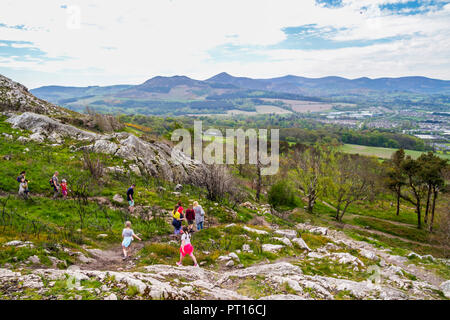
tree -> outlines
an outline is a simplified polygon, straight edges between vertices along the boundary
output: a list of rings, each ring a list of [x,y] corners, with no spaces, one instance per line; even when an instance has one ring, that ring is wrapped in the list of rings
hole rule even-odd
[[[431,232],[433,228],[434,217],[436,201],[440,189],[444,188],[445,184],[444,171],[447,166],[447,160],[442,159],[431,152],[426,153],[428,154],[422,154],[417,160],[421,169],[419,173],[422,179],[426,186],[427,194],[426,206],[425,210],[424,219],[424,223],[428,225],[428,220],[429,212],[431,213],[431,217],[429,225],[429,231]]]
[[[320,144],[317,144],[313,147],[293,150],[290,157],[291,162],[291,166],[294,170],[292,173],[293,179],[298,183],[299,187],[305,195],[307,199],[307,211],[311,214],[317,200],[324,192],[329,181],[328,168],[329,163],[334,156],[332,149]]]
[[[403,172],[402,167],[405,157],[405,153],[403,149],[400,149],[393,153],[390,161],[386,161],[387,167],[385,178],[385,182],[387,187],[395,194],[396,198],[396,214],[398,217],[400,210],[400,203],[402,187],[404,187],[406,183],[406,178]]]
[[[424,182],[423,175],[421,172],[421,165],[418,161],[411,158],[411,156],[407,156],[402,164],[402,170],[405,174],[407,178],[407,184],[412,192],[412,197],[408,194],[401,194],[401,197],[415,206],[417,215],[418,227],[420,230],[421,226],[421,219],[422,199],[426,190]]]
[[[374,158],[361,157],[357,155],[351,155],[340,153],[332,163],[332,182],[330,185],[331,193],[336,200],[336,213],[335,218],[337,221],[341,221],[349,205],[356,201],[365,200],[372,196],[375,185],[376,174],[378,163]]]
[[[238,184],[236,180],[225,165],[209,164],[211,165],[204,165],[198,168],[192,176],[195,184],[206,188],[207,192],[207,197],[209,200],[216,201],[222,200],[226,194],[231,195],[235,192],[240,192],[234,187]]]

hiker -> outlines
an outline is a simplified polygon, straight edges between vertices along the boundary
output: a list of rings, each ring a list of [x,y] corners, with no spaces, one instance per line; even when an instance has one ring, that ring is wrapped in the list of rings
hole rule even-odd
[[[26,173],[25,171],[22,171],[18,177],[16,178],[18,179],[16,179],[19,184],[22,183],[22,179],[23,179],[27,178],[25,177]]]
[[[190,241],[191,238],[189,228],[185,226],[184,226],[181,231],[182,236],[181,237],[180,255],[180,259],[176,264],[181,267],[183,258],[188,254],[190,255],[194,263],[194,267],[198,267],[197,261],[193,253],[194,248],[193,247]]]
[[[142,242],[142,239],[137,236],[131,228],[131,223],[130,221],[126,221],[125,226],[122,233],[123,240],[122,242],[122,246],[124,257],[123,255],[123,260],[127,259],[127,256],[129,248],[134,237],[135,238]]]
[[[174,234],[176,235],[180,234],[180,230],[182,225],[181,215],[179,211],[179,205],[175,205],[174,209],[172,213],[173,219],[172,224],[174,227]]]
[[[129,208],[128,208],[130,213],[133,213],[135,208],[134,209],[135,204],[134,199],[134,192],[135,184],[132,184],[129,189],[128,188],[126,195],[127,193],[127,200],[129,204]]]
[[[67,189],[67,182],[64,178],[61,183],[61,188],[62,194],[64,199],[67,199],[68,192]]]
[[[195,212],[193,209],[193,207],[191,203],[186,211],[186,219],[188,224],[188,228],[190,232],[193,232],[193,229],[192,231],[194,224],[195,216]]]
[[[180,214],[181,225],[182,223],[183,225],[183,221],[186,220],[185,217],[184,212],[183,214],[184,208],[182,206],[182,202],[180,201],[179,200],[177,204],[178,206],[178,211]]]
[[[203,229],[204,219],[205,215],[205,211],[203,209],[201,205],[199,205],[197,201],[194,201],[193,206],[194,206],[195,216],[195,220],[197,228],[198,231]]]
[[[54,199],[58,197],[59,193],[59,186],[60,188],[58,181],[58,177],[59,173],[57,170],[52,177],[50,181],[50,184],[53,188],[54,189],[54,193],[53,197]]]
[[[21,195],[24,199],[28,199],[29,192],[28,185],[28,180],[27,180],[23,178],[22,177],[21,182],[19,187],[19,191],[18,193],[20,197]]]

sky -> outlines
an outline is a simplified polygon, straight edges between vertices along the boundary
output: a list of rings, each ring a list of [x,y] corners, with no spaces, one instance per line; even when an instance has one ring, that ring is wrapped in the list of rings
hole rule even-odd
[[[113,0],[0,0],[0,74],[22,83],[30,89],[45,85],[85,86],[92,85],[139,84],[154,76],[185,75],[201,81],[221,72],[255,78],[270,78],[289,74],[308,77],[341,76],[345,78],[419,76],[450,80],[450,1],[430,0],[417,1],[401,0],[137,0],[118,1]]]

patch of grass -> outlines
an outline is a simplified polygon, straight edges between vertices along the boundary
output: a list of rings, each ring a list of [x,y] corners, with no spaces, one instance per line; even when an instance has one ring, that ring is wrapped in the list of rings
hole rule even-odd
[[[316,249],[325,245],[330,241],[329,239],[323,236],[310,233],[306,232],[301,233],[301,237],[312,250]]]
[[[135,286],[128,286],[127,290],[126,291],[126,295],[130,297],[134,297],[138,295],[139,293],[139,289]]]
[[[242,281],[239,285],[237,289],[237,293],[246,296],[256,299],[265,296],[273,294],[274,288],[265,281],[265,277],[261,276],[257,276],[254,278],[248,278]]]

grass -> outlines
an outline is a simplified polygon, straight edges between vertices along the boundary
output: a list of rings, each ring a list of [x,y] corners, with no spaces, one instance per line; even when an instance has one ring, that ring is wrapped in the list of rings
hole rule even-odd
[[[357,154],[369,156],[374,156],[385,159],[389,159],[394,152],[398,150],[394,148],[389,148],[375,147],[358,145],[350,144],[345,144],[340,147],[340,151],[345,152],[343,153]],[[412,150],[405,150],[405,154],[410,156],[416,160],[424,152]],[[439,156],[444,159],[450,159],[450,154],[435,153]]]

